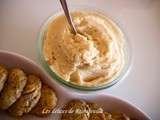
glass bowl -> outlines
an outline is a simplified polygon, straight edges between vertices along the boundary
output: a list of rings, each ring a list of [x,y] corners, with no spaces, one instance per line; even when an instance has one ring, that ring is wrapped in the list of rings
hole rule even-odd
[[[62,78],[51,69],[48,64],[43,55],[43,43],[46,31],[48,27],[48,26],[54,19],[55,18],[60,15],[63,14],[63,11],[59,12],[58,12],[51,16],[46,20],[42,26],[38,35],[38,58],[40,62],[40,63],[47,73],[55,80],[62,85],[66,87],[73,88],[71,89],[82,91],[96,91],[108,88],[114,85],[124,78],[127,74],[131,65],[131,48],[129,42],[126,38],[126,35],[125,38],[126,42],[125,43],[124,54],[125,52],[125,64],[123,68],[119,74],[119,75],[114,78],[113,80],[108,83],[104,85],[98,86],[81,86],[67,81]],[[72,12],[77,11],[82,11],[80,10],[87,11],[94,11],[106,16],[111,19],[114,23],[116,23],[118,27],[122,30],[122,28],[109,16],[105,14],[106,13],[101,11],[103,10],[88,9],[88,7],[84,9],[84,5],[81,10],[81,8],[75,9],[71,9]],[[124,35],[124,31],[122,31],[123,33]]]

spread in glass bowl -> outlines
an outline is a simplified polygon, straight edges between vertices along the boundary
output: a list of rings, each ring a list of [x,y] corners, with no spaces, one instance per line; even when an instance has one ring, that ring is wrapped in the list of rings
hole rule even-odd
[[[95,12],[82,11],[72,12],[73,21],[78,32],[75,36],[70,29],[70,27],[64,15],[61,15],[55,18],[47,27],[45,34],[43,46],[43,54],[45,59],[49,65],[52,70],[63,79],[74,84],[82,86],[100,86],[108,83],[114,80],[114,78],[120,74],[124,67],[125,63],[125,49],[124,51],[125,42],[124,35],[119,27],[112,21],[99,13]]]

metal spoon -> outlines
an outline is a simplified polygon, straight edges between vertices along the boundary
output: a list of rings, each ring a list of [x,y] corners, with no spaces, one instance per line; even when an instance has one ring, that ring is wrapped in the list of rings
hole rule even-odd
[[[68,8],[66,0],[60,0],[60,2],[66,17],[70,26],[73,33],[76,34],[77,34],[77,31],[73,23],[73,21]]]

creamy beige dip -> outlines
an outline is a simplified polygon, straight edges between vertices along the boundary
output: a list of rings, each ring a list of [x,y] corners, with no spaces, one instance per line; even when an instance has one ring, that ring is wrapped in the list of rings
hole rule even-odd
[[[44,39],[43,52],[45,59],[48,63],[53,71],[57,73],[60,77],[69,82],[80,85],[85,86],[100,86],[112,81],[122,70],[124,66],[125,61],[124,54],[124,42],[125,44],[124,36],[118,26],[109,19],[99,13],[93,12],[83,11],[78,12],[73,12],[72,14],[75,26],[78,31],[78,35],[75,35],[71,32],[70,27],[64,15],[55,18],[48,26]]]

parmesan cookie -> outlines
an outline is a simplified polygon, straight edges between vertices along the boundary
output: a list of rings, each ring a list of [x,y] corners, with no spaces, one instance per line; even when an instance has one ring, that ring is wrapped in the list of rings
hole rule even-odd
[[[25,87],[23,92],[22,93],[21,97],[8,109],[9,113],[14,116],[21,116],[25,113],[26,113],[30,112],[33,107],[37,104],[40,98],[41,92],[41,82],[39,78],[37,76],[33,75],[29,75],[27,81],[27,83]]]
[[[36,115],[39,116],[45,116],[52,113],[52,111],[55,107],[57,104],[57,98],[55,93],[54,90],[45,85],[42,85],[41,96],[39,101],[36,106],[35,106],[31,112]]]
[[[0,109],[4,109],[4,110],[9,108],[15,101],[16,103],[16,100],[20,97],[23,90],[26,84],[27,80],[27,78],[25,74],[21,69],[15,68],[13,69],[9,72],[9,77],[5,85],[3,90],[2,91],[0,95]]]
[[[6,82],[8,74],[8,72],[6,68],[4,66],[0,65],[0,93],[3,88],[4,86],[5,81]]]
[[[68,113],[63,113],[61,119],[62,120],[88,120],[88,115],[87,111],[88,113],[88,108],[86,102],[82,100],[73,100],[71,101],[64,106],[63,110],[67,112]]]

